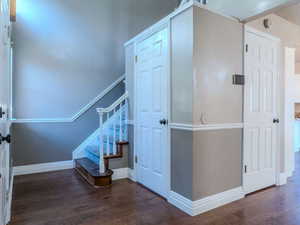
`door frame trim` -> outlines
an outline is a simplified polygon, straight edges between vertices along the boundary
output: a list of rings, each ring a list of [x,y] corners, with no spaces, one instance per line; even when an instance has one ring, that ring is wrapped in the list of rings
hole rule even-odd
[[[283,117],[282,121],[284,121],[284,138],[283,142],[284,142],[283,146],[284,154],[284,171],[282,175],[285,181],[288,178],[292,176],[295,170],[295,155],[294,136],[295,132],[292,128],[290,132],[286,132],[293,127],[292,121],[290,116],[293,116],[293,123],[294,119],[295,103],[299,102],[297,96],[291,96],[287,91],[290,87],[291,79],[299,79],[295,77],[293,78],[289,77],[293,75],[291,73],[297,74],[294,67],[292,72],[289,67],[290,61],[290,55],[286,54],[291,51],[294,57],[296,49],[291,47],[284,46],[283,50],[284,54],[283,72],[284,76],[283,81],[283,86],[284,100],[283,105],[284,109]],[[288,110],[293,107],[292,112]],[[293,103],[293,106],[289,105]],[[288,113],[294,114],[292,115]]]
[[[277,42],[277,74],[278,72],[277,81],[277,85],[276,89],[277,93],[276,100],[277,100],[276,113],[278,118],[282,118],[281,105],[281,99],[282,93],[280,89],[280,82],[282,79],[281,53],[280,50],[281,43],[281,39],[268,33],[258,30],[247,25],[245,25],[244,28],[244,42],[243,59],[244,63],[243,70],[246,77],[246,70],[245,72],[246,65],[246,56],[245,51],[247,43],[246,42],[246,37],[247,33],[253,33],[255,34],[271,40]],[[280,138],[280,132],[282,129],[282,123],[280,123],[276,129],[277,137],[277,146],[275,154],[275,185],[280,186],[278,185],[282,185],[282,176],[281,169],[280,169],[282,165],[281,160],[282,158],[280,152],[281,141]],[[242,163],[242,184],[243,190],[245,190],[244,181],[244,175],[245,177],[244,168],[245,164],[244,160],[245,150],[245,138],[243,133],[243,146],[242,150],[243,154]],[[247,124],[244,120],[244,130],[247,126]],[[243,105],[243,110],[245,114],[245,102]],[[245,97],[245,92],[244,95]]]
[[[171,58],[170,60],[171,54],[171,27],[170,20],[165,20],[157,26],[152,27],[146,31],[134,41],[134,58],[137,54],[137,45],[142,41],[146,39],[156,33],[164,29],[167,29],[167,58],[166,65],[167,81],[166,79],[167,85],[167,111],[166,115],[169,122],[170,120],[171,104],[170,99],[171,93]],[[134,98],[133,96],[134,105],[133,116],[134,120],[133,124],[134,132],[134,140],[133,155],[134,159],[133,161],[134,167],[133,171],[135,176],[136,182],[139,182],[138,177],[138,168],[136,163],[135,158],[138,154],[138,149],[136,148],[137,144],[137,138],[138,134],[137,129],[137,99],[137,75],[136,62],[134,62]],[[166,171],[165,170],[166,176],[165,183],[164,185],[166,189],[166,196],[162,196],[168,200],[170,199],[171,185],[171,137],[170,133],[171,129],[170,126],[167,126],[167,132],[166,137],[167,135],[166,146],[166,159],[165,157],[166,162],[164,162]]]

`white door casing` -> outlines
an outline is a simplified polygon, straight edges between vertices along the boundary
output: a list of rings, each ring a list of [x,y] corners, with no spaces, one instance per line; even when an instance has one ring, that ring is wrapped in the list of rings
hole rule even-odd
[[[245,42],[246,46],[245,59],[245,89],[244,112],[244,161],[243,184],[245,194],[250,193],[276,184],[277,166],[278,131],[278,121],[275,119],[279,118],[278,113],[278,91],[279,69],[278,64],[279,40],[261,32],[256,31],[246,27],[245,34]]]
[[[167,124],[161,124],[160,122],[165,119],[167,123],[168,115],[168,95],[167,91],[168,71],[167,67],[168,59],[168,30],[165,28],[153,34],[136,45],[137,60],[135,78],[136,113],[135,136],[136,141],[135,152],[138,158],[136,166],[137,181],[143,185],[164,197],[167,197],[167,188],[168,184],[167,177],[167,165],[168,129]]]
[[[300,81],[300,76],[296,74],[295,66],[296,56],[296,48],[287,48],[287,46],[284,50],[284,56],[285,54],[284,61],[285,62],[284,69],[284,158],[285,156],[284,165],[284,172],[288,178],[289,177],[292,176],[295,168],[295,152],[294,147],[295,141],[297,141],[294,137],[296,132],[295,127],[295,103],[300,102],[300,91],[299,87]]]
[[[8,0],[2,0],[0,3],[1,7],[0,20],[0,106],[2,110],[5,114],[0,115],[0,138],[1,142],[0,147],[0,175],[1,173],[0,182],[0,225],[4,225],[8,223],[10,219],[11,198],[12,190],[12,184],[13,180],[11,160],[9,144],[5,141],[2,141],[2,137],[6,137],[9,133],[10,129],[10,124],[8,115],[10,107],[10,93],[11,53],[10,26],[9,9],[9,4]]]

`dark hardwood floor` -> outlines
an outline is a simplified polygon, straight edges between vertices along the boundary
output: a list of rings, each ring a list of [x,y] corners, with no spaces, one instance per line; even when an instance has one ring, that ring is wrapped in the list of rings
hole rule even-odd
[[[297,166],[295,176],[289,180],[287,185],[280,187],[275,187],[249,196],[244,199],[206,213],[196,217],[191,217],[182,212],[169,204],[166,201],[140,186],[128,180],[120,180],[115,182],[111,188],[94,189],[82,180],[76,173],[71,170],[16,177],[15,182],[13,198],[12,225],[131,225],[225,225],[300,225],[300,156],[298,153],[297,160]]]

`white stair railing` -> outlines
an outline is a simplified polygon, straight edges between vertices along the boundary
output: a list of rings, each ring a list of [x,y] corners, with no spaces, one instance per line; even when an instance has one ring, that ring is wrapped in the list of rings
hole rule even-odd
[[[126,122],[128,118],[128,94],[127,92],[123,95],[110,106],[106,108],[98,108],[97,111],[99,115],[100,127],[100,137],[99,160],[99,167],[100,173],[105,173],[104,156],[117,154],[117,142],[127,141],[127,126]],[[110,133],[112,127],[112,136]],[[103,125],[106,124],[106,127]],[[111,145],[112,142],[112,147]]]

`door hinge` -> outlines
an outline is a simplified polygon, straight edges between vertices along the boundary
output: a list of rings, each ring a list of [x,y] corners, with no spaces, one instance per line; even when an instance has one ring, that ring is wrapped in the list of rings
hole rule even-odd
[[[139,62],[138,61],[138,56],[136,54],[135,59],[135,63]]]
[[[6,114],[5,110],[3,106],[0,106],[0,119],[4,118],[5,114]]]
[[[248,44],[246,44],[245,49],[246,52],[248,52],[248,47],[249,49]]]
[[[247,165],[245,165],[244,168],[244,172],[247,173]]]
[[[136,154],[135,159],[135,163],[138,163],[138,158]]]

